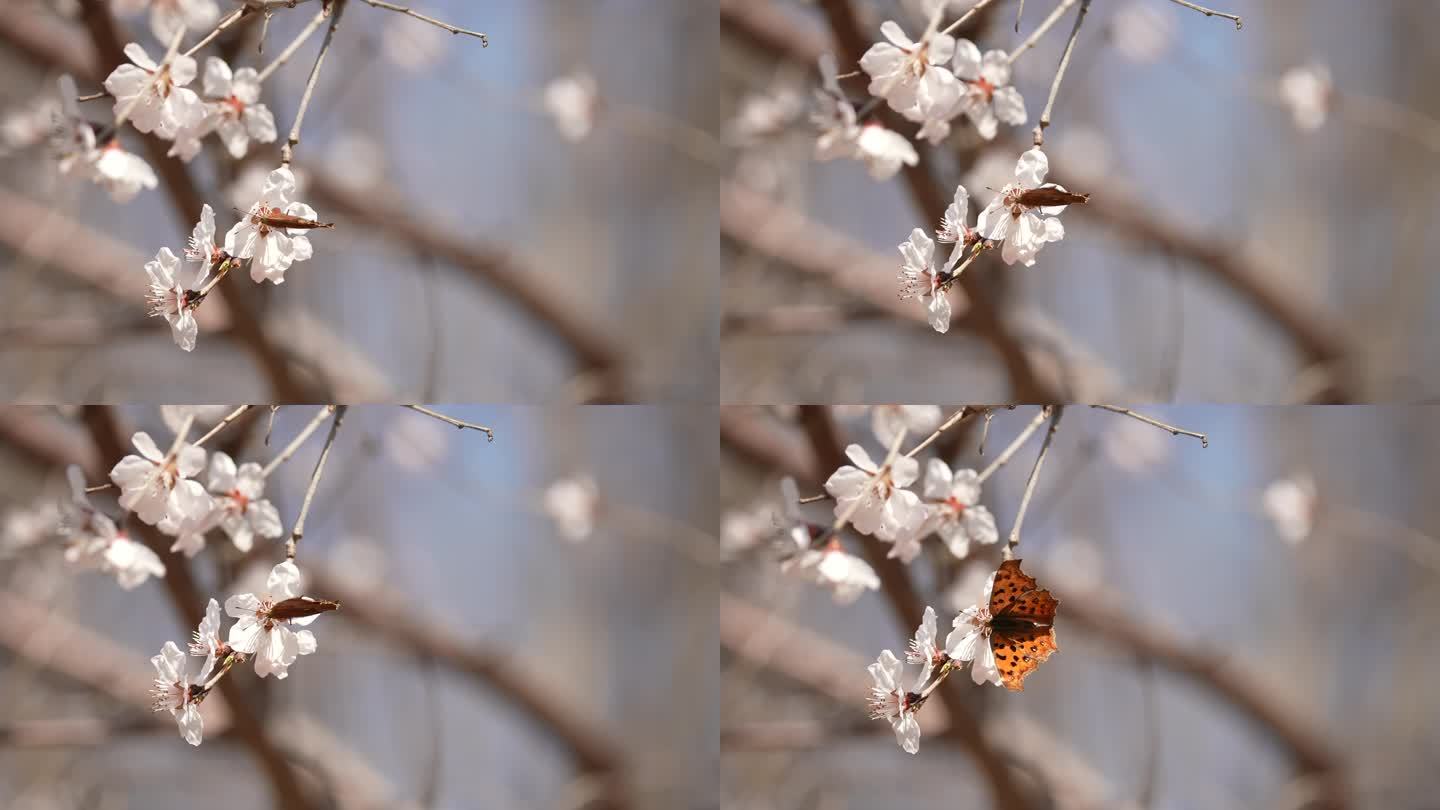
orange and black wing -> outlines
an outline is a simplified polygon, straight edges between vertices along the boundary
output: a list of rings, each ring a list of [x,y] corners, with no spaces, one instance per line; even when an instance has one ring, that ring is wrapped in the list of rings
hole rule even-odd
[[[1001,564],[994,577],[989,607],[991,617],[1016,619],[1043,624],[1052,624],[1058,607],[1058,600],[1053,597],[1048,590],[1040,589],[1035,579],[1023,573],[1020,567],[1020,560],[1007,560]]]
[[[1020,627],[996,628],[990,637],[996,667],[1006,688],[1012,691],[1023,691],[1023,680],[1059,648],[1053,627],[1028,626]]]

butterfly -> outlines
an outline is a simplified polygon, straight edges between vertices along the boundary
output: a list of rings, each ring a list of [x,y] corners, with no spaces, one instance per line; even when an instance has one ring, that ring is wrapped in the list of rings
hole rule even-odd
[[[1059,602],[1049,592],[1038,587],[1035,579],[1023,573],[1018,559],[1003,562],[992,579],[987,605],[969,608],[955,619],[955,630],[947,641],[947,651],[961,660],[972,660],[972,679],[979,683],[995,679],[1011,691],[1023,691],[1023,680],[1058,648],[1053,625]]]

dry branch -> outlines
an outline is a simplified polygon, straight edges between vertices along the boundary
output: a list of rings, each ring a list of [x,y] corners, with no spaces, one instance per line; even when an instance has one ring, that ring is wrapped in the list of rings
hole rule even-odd
[[[1108,187],[1103,194],[1093,195],[1089,205],[1074,207],[1078,214],[1114,229],[1119,235],[1186,260],[1187,264],[1215,279],[1283,333],[1309,365],[1318,367],[1328,374],[1331,384],[1316,397],[1316,401],[1337,402],[1356,401],[1361,395],[1354,387],[1348,363],[1357,353],[1333,316],[1304,304],[1302,297],[1274,282],[1274,272],[1251,261],[1219,237],[1195,233],[1157,216],[1147,207]],[[768,0],[725,0],[720,8],[722,30],[779,58],[813,66],[823,52],[836,50],[836,40],[800,18],[784,12]],[[1067,183],[1062,170],[1053,172],[1049,179],[1063,185]],[[849,44],[851,50],[869,46],[862,36]],[[1005,145],[1023,148],[1016,140]],[[939,214],[926,220],[939,222]]]
[[[1310,723],[1287,706],[1283,696],[1266,688],[1219,653],[1179,641],[1172,632],[1140,623],[1131,613],[1093,593],[1052,587],[1064,606],[1062,617],[1124,648],[1127,654],[1182,676],[1262,729],[1284,749],[1301,775],[1319,780],[1325,786],[1325,807],[1339,810],[1348,804],[1341,758]],[[836,467],[835,453],[796,452],[796,432],[735,407],[721,410],[721,444],[765,469],[789,474],[813,484]],[[915,621],[903,631],[908,634],[918,622],[917,599],[901,592],[890,597],[903,616],[915,610]],[[812,439],[825,432],[821,426],[810,427]],[[886,575],[869,559],[886,586]]]
[[[287,758],[267,735],[261,724],[261,716],[253,704],[246,688],[237,679],[225,678],[218,682],[219,692],[232,709],[232,720],[237,736],[250,750],[270,783],[273,796],[278,805],[288,810],[312,810],[315,806],[300,786]],[[204,616],[206,600],[191,573],[187,559],[169,550],[170,541],[154,527],[135,521],[132,528],[136,537],[166,563],[166,575],[160,578],[183,625],[198,626]],[[128,453],[128,444],[110,407],[97,405],[84,407],[84,419],[104,468],[108,469]]]
[[[293,375],[285,355],[263,332],[259,318],[256,291],[243,285],[231,283],[215,290],[234,316],[232,322],[237,339],[252,353],[269,381],[273,395],[277,401],[306,401],[313,393],[300,385]],[[145,150],[171,200],[173,211],[182,233],[188,233],[198,218],[203,205],[203,198],[186,166],[176,158],[168,157],[168,144],[152,134],[143,137]],[[86,78],[100,82],[113,68],[129,62],[123,51],[125,41],[117,27],[107,3],[102,0],[80,0],[83,19],[88,30],[94,50],[99,56],[100,70]]]

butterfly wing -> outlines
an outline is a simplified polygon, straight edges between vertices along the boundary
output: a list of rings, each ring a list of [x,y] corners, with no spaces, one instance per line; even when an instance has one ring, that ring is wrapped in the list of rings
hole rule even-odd
[[[1035,579],[1023,573],[1020,567],[1021,560],[1007,560],[1001,564],[994,577],[989,607],[991,617],[1023,620],[1043,624],[1052,624],[1059,602],[1046,590],[1039,588]]]
[[[1053,653],[1058,649],[1054,628],[1036,626],[996,627],[991,636],[991,644],[995,665],[1006,688],[1012,691],[1023,691],[1023,680]]]

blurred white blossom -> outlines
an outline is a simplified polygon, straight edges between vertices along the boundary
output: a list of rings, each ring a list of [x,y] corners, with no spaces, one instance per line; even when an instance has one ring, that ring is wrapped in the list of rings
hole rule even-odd
[[[1290,111],[1296,126],[1301,130],[1312,131],[1321,127],[1326,120],[1333,98],[1333,87],[1330,70],[1326,65],[1316,63],[1295,67],[1285,72],[1278,83],[1281,99]]]
[[[546,489],[543,498],[543,507],[547,515],[554,521],[559,532],[567,539],[577,542],[588,539],[593,532],[599,504],[599,490],[594,478],[586,474],[581,474],[557,480]]]
[[[1318,492],[1314,478],[1307,473],[1299,473],[1289,477],[1278,479],[1269,484],[1262,495],[1262,508],[1281,538],[1293,545],[1301,543],[1312,534],[1318,505]]]
[[[572,142],[578,142],[586,138],[593,129],[597,115],[599,102],[598,89],[594,77],[587,72],[580,71],[570,75],[556,78],[547,85],[543,94],[544,108],[551,117],[561,135]]]

